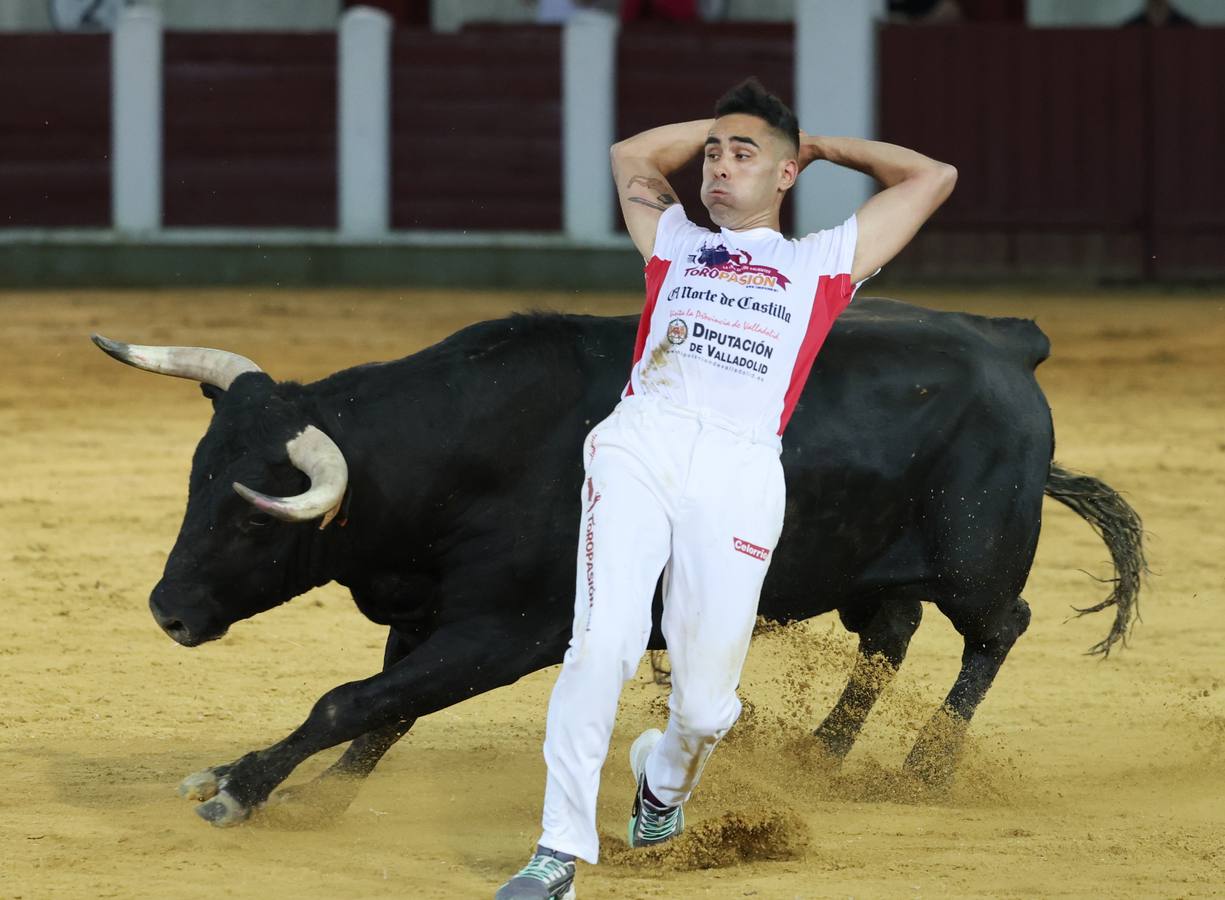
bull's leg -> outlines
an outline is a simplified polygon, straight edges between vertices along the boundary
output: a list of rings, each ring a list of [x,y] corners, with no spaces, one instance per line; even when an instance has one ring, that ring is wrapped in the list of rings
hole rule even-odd
[[[963,744],[968,724],[992,683],[1001,665],[1017,639],[1027,629],[1030,619],[1029,607],[1022,598],[1018,597],[1002,605],[997,605],[985,616],[972,602],[947,607],[939,604],[965,640],[960,673],[941,707],[925,726],[906,760],[905,767],[934,786],[946,783],[951,777]]]
[[[312,781],[276,792],[270,799],[277,804],[295,804],[314,819],[339,816],[349,807],[364,780],[374,769],[382,757],[416,723],[415,719],[393,723],[366,733],[354,739],[341,757]],[[204,801],[213,799],[226,783],[235,763],[213,767],[190,775],[180,783],[179,795],[194,801]]]
[[[354,756],[385,743],[389,747],[397,730],[406,729],[415,719],[491,689],[513,682],[541,664],[537,659],[514,651],[491,655],[491,648],[517,646],[501,623],[486,623],[483,630],[475,623],[441,629],[391,667],[372,677],[333,688],[317,701],[306,721],[285,739],[264,750],[249,753],[232,764],[216,779],[215,794],[196,809],[199,816],[216,825],[233,825],[245,820],[302,761],[322,750],[369,735]]]
[[[353,802],[366,778],[373,770],[381,758],[411,727],[413,721],[404,721],[371,731],[356,738],[337,761],[315,779],[289,787],[276,789],[269,797],[265,809],[271,823],[294,829],[317,827],[334,820],[343,814]]]
[[[338,760],[320,775],[320,779],[338,776],[361,780],[369,775],[386,752],[402,737],[408,732],[414,723],[414,719],[395,722],[362,735],[355,739]],[[384,655],[383,671],[388,670],[409,654],[421,641],[420,637],[404,635],[392,629],[389,633]]]
[[[839,610],[840,618],[848,630],[859,635],[858,654],[848,682],[837,703],[814,733],[834,760],[840,760],[849,752],[874,704],[893,677],[904,658],[910,641],[921,620],[922,608],[919,600],[886,596]]]
[[[290,803],[303,808],[314,818],[333,818],[343,813],[352,802],[365,778],[370,775],[386,752],[410,730],[415,720],[395,722],[357,737],[337,760],[312,781],[276,792],[271,799],[278,804]],[[405,657],[421,640],[415,636],[406,636],[392,629],[389,634],[385,650],[383,669],[388,669]]]
[[[275,799],[279,802],[305,802],[316,815],[340,815],[355,797],[361,781],[371,773],[381,758],[411,727],[413,721],[395,723],[360,736],[354,740],[338,760],[313,781],[278,793]],[[179,786],[179,795],[194,801],[210,800],[218,792],[220,783],[229,773],[233,764],[226,764],[196,772],[184,779]],[[387,669],[403,658],[420,642],[420,638],[402,634],[391,628],[384,651],[383,670]]]
[[[362,735],[353,741],[340,758],[320,775],[320,779],[339,777],[358,780],[363,779],[370,774],[387,751],[402,737],[409,731],[416,720],[412,719],[393,723]]]

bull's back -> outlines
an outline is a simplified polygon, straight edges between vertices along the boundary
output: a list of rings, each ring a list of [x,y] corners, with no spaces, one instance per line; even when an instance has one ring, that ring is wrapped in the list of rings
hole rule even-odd
[[[1049,353],[1049,341],[1034,323],[928,310],[892,300],[859,299],[838,321],[818,357],[784,439],[783,461],[788,485],[787,518],[778,553],[762,596],[762,613],[772,618],[797,618],[843,606],[854,599],[900,584],[933,582],[948,577],[957,560],[951,544],[1005,516],[999,503],[980,505],[975,497],[959,506],[948,499],[974,494],[1021,493],[1030,505],[1040,504],[1052,442],[1049,410],[1033,370]],[[1008,527],[1031,528],[1027,519]]]

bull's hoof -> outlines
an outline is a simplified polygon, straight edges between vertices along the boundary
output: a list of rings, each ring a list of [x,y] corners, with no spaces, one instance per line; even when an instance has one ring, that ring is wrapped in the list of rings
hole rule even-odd
[[[178,787],[178,793],[181,798],[194,801],[207,801],[216,795],[220,787],[220,780],[221,776],[217,769],[207,769],[188,776],[181,781]]]
[[[945,707],[936,712],[924,728],[905,761],[905,769],[933,788],[946,788],[951,784],[956,766],[961,754],[969,722]]]
[[[219,827],[229,827],[246,821],[252,815],[252,808],[243,805],[226,788],[233,765],[223,765],[200,771],[184,778],[178,788],[179,797],[197,802],[196,814],[209,823]]]
[[[241,804],[223,788],[215,794],[212,798],[196,807],[196,814],[213,825],[219,827],[228,827],[239,824],[247,820],[251,814],[251,810]]]
[[[834,769],[838,768],[853,746],[856,735],[849,733],[847,729],[829,725],[826,721],[813,732],[823,756],[823,761],[827,764],[823,767]]]
[[[953,771],[957,766],[954,759],[948,756],[931,756],[924,754],[917,756],[911,751],[910,756],[906,757],[905,769],[929,787],[935,787],[942,790],[953,784]]]
[[[917,744],[907,756],[904,765],[905,770],[915,776],[930,788],[945,789],[952,784],[957,761],[957,754],[946,747],[935,748]]]

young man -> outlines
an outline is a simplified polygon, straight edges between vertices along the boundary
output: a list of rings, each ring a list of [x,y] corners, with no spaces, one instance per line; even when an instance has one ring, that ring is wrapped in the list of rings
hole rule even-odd
[[[575,857],[597,862],[596,797],[622,685],[635,671],[649,638],[654,587],[663,572],[663,623],[673,672],[667,731],[648,730],[635,741],[630,754],[636,789],[628,836],[632,847],[658,843],[681,833],[685,804],[712,749],[740,715],[736,689],[754,625],[759,594],[782,527],[785,496],[779,442],[821,343],[860,283],[896,255],[952,191],[956,170],[899,146],[863,140],[804,136],[789,108],[751,79],[731,90],[716,106],[716,119],[656,127],[612,147],[612,169],[628,231],[646,261],[646,297],[627,385],[617,409],[587,435],[574,630],[549,706],[544,752],[548,767],[542,836],[533,859],[497,892],[497,900],[574,898]],[[841,226],[792,241],[779,234],[780,203],[805,165],[820,158],[870,174],[885,187]],[[687,219],[665,177],[704,148],[702,201],[720,232],[708,231]]]

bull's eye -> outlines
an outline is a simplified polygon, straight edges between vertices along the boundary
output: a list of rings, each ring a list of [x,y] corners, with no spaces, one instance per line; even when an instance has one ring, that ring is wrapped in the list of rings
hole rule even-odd
[[[261,512],[257,512],[248,517],[247,524],[252,527],[261,528],[272,524],[274,520],[272,516],[266,513]]]

